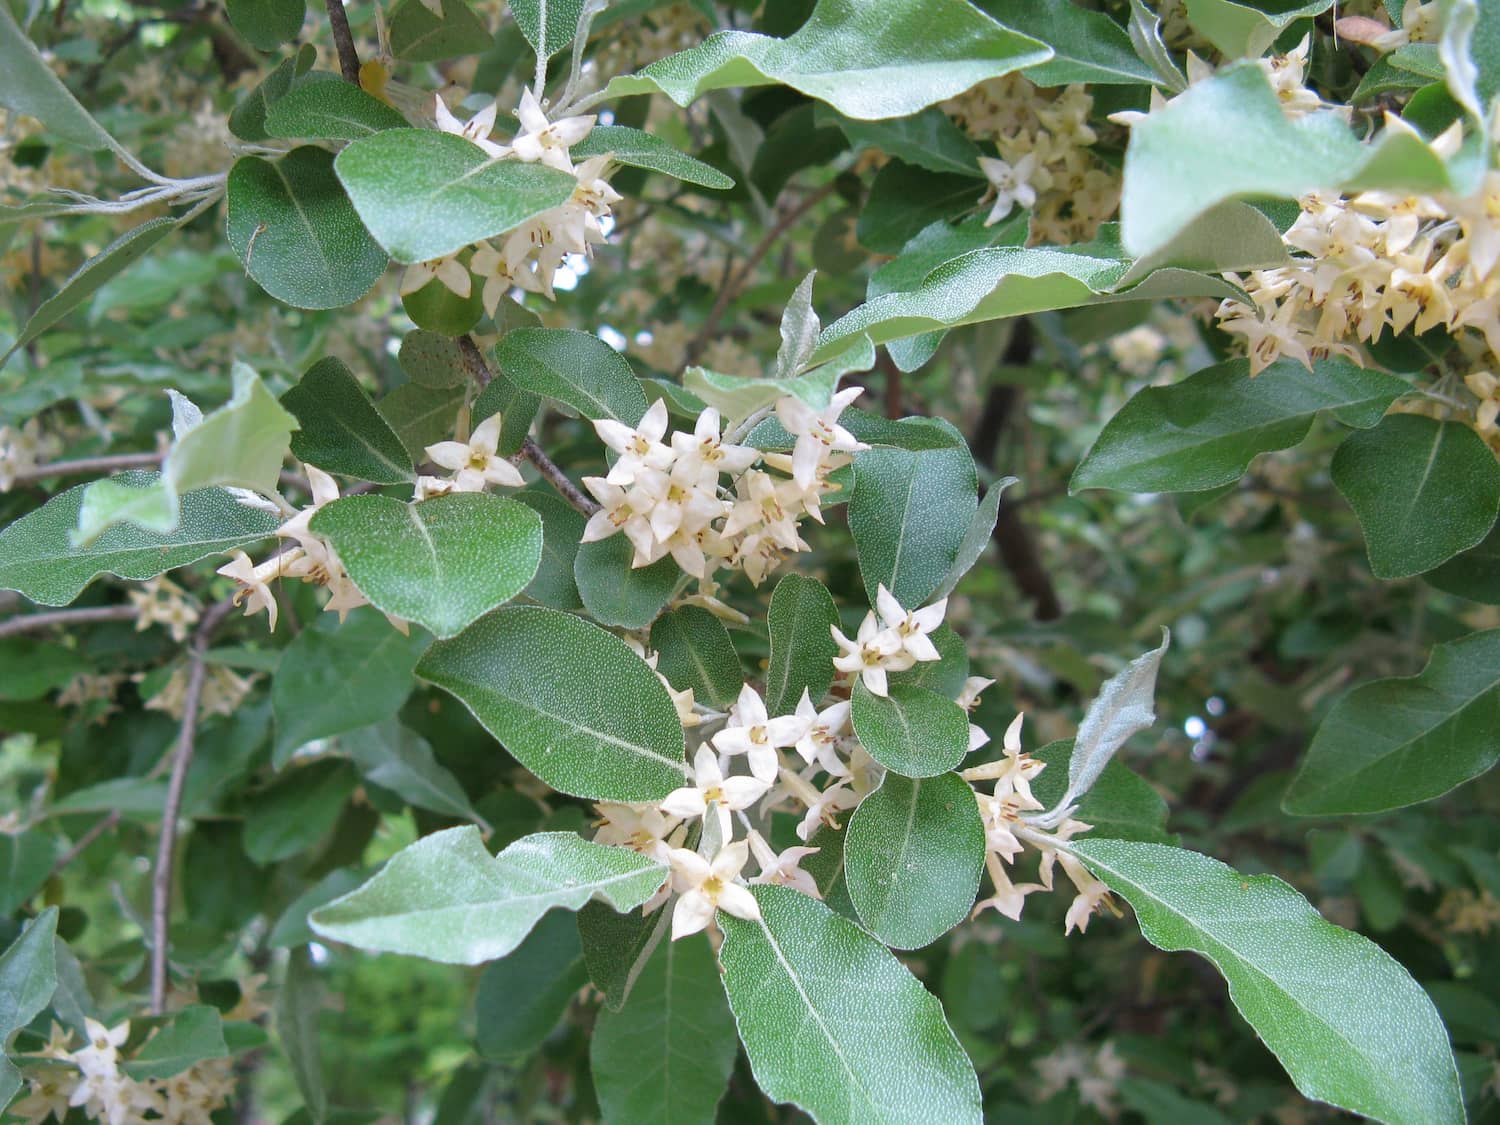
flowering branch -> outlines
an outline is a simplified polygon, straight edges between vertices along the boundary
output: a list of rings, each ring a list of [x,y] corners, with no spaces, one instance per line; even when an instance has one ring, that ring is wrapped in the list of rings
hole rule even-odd
[[[564,471],[552,461],[535,441],[528,436],[523,443],[520,456],[529,461],[548,482],[582,515],[591,516],[599,510],[599,505],[574,484]],[[493,374],[471,336],[465,334],[458,337],[460,352],[472,378],[482,388],[492,380]]]
[[[204,655],[213,635],[236,605],[231,598],[217,603],[206,612],[194,633],[189,650],[189,670],[179,736],[163,811],[156,865],[153,877],[151,967],[151,1013],[159,1016],[165,1009],[170,905],[177,827],[187,775],[195,753],[195,732],[205,675]]]
[[[129,605],[108,606],[61,610],[16,616],[0,623],[0,638],[12,636],[56,626],[67,628],[75,625],[134,620],[137,615],[136,607]]]

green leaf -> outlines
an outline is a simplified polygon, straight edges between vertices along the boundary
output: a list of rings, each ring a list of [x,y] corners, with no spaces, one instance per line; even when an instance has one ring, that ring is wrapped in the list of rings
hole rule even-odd
[[[271,687],[277,734],[276,747],[277,765],[306,742],[366,727],[390,718],[399,710],[412,688],[412,671],[429,639],[420,629],[405,637],[372,608],[354,610],[342,626],[327,615],[301,631],[285,649]]]
[[[381,484],[409,483],[414,477],[410,456],[396,433],[370,401],[352,373],[338,357],[327,357],[310,367],[300,382],[282,395],[280,402],[299,422],[301,428],[291,437],[291,451],[295,457],[327,471]]]
[[[305,0],[226,0],[226,9],[231,25],[255,47],[263,51],[273,51],[282,44],[296,38],[300,32],[306,13]]]
[[[1445,592],[1490,605],[1500,604],[1500,522],[1478,546],[1457,555],[1439,567],[1423,574],[1424,581]]]
[[[956,550],[953,565],[932,596],[935,600],[945,598],[951,594],[961,580],[982,557],[993,535],[1004,491],[1011,485],[1018,483],[1018,477],[1004,477],[991,484],[976,509],[968,527]]]
[[[107,282],[119,275],[140,260],[182,224],[176,217],[160,217],[140,224],[114,239],[111,243],[87,260],[64,282],[58,291],[37,307],[13,342],[0,357],[0,367],[18,350],[26,346],[79,307]],[[4,29],[0,23],[0,37]]]
[[[647,665],[622,640],[575,616],[539,607],[506,607],[486,616],[454,639],[435,642],[418,667],[418,675],[455,695],[514,757],[554,788],[574,796],[617,801],[657,801],[682,784],[686,771],[683,733],[667,691]],[[620,699],[630,699],[630,707],[620,707]]]
[[[616,163],[662,173],[682,181],[715,190],[728,190],[735,186],[735,180],[716,168],[678,150],[667,142],[647,132],[621,125],[596,125],[585,139],[570,148],[570,159],[577,161],[608,152]]]
[[[398,435],[413,461],[425,461],[425,447],[452,437],[459,412],[466,400],[466,386],[453,386],[438,388],[408,382],[395,388],[377,403],[377,408]]]
[[[267,109],[264,128],[271,137],[295,139],[300,138],[343,140],[356,140],[386,129],[408,127],[408,122],[400,113],[361,88],[331,73],[313,72],[296,83]]]
[[[620,913],[599,902],[592,902],[578,912],[577,924],[590,979],[603,995],[605,1006],[611,1011],[618,1012],[622,1009],[653,952],[664,939],[670,924],[670,911],[660,911],[648,916],[636,911]]]
[[[239,487],[266,495],[277,495],[281,467],[289,449],[290,435],[298,426],[297,420],[278,403],[253,370],[238,362],[233,368],[233,394],[227,403],[205,416],[185,397],[173,393],[175,440],[163,463],[161,475],[139,489],[133,481],[112,478],[89,485],[80,505],[74,543],[88,547],[112,526],[127,521],[149,531],[169,533],[179,526],[181,497],[185,492],[214,487]]]
[[[824,329],[813,362],[834,358],[866,336],[877,345],[932,331],[1037,312],[1105,302],[1192,296],[1235,297],[1238,290],[1221,279],[1182,269],[1161,268],[1135,286],[1123,287],[1131,262],[1117,246],[1105,241],[1067,248],[1002,246],[972,250],[935,267],[915,288],[885,293],[866,302]]]
[[[818,704],[831,686],[834,676],[832,661],[840,651],[829,630],[840,623],[837,608],[827,589],[813,577],[789,573],[778,582],[773,592],[768,611],[769,661],[766,676],[765,699],[768,712],[772,717],[793,713],[805,689],[814,705]]]
[[[874,122],[849,119],[820,106],[817,118],[819,125],[829,121],[840,128],[855,150],[873,148],[908,164],[936,172],[965,176],[983,181],[985,177],[978,163],[981,151],[958,127],[947,114],[934,106],[912,116]]]
[[[1186,0],[1187,15],[1192,25],[1228,58],[1258,57],[1266,52],[1285,29],[1296,20],[1316,16],[1332,7],[1334,0],[1314,0],[1298,4],[1284,0],[1271,5],[1245,3],[1234,0]]]
[[[171,1077],[202,1061],[229,1057],[230,1051],[224,1039],[222,1018],[217,1008],[200,1004],[180,1009],[143,1044],[123,1066],[126,1073],[137,1081],[157,1080]]]
[[[416,63],[441,61],[455,57],[473,54],[487,46],[492,38],[491,31],[483,19],[461,0],[441,0],[442,18],[438,17],[419,0],[403,0],[390,17],[390,48],[395,58]]]
[[[1118,759],[1109,762],[1079,803],[1075,818],[1094,826],[1090,838],[1130,840],[1175,845],[1176,837],[1166,831],[1169,809],[1165,800],[1152,785]],[[1067,782],[1067,765],[1074,747],[1074,739],[1056,740],[1030,753],[1047,767],[1031,780],[1033,795],[1047,807],[1055,807],[1064,795]]]
[[[924,688],[948,699],[958,699],[969,676],[970,666],[965,641],[945,623],[928,635],[939,654],[939,660],[919,662],[908,670],[888,673],[888,683],[902,684]]]
[[[1288,448],[1304,440],[1317,413],[1328,409],[1343,424],[1367,428],[1379,422],[1387,407],[1410,388],[1399,377],[1375,370],[1365,370],[1340,357],[1317,360],[1311,372],[1296,360],[1280,359],[1252,377],[1247,359],[1233,360],[1204,369],[1171,386],[1143,388],[1110,420],[1069,481],[1071,493],[1095,487],[1138,492],[1186,492],[1212,489],[1236,481],[1259,453]]]
[[[647,628],[673,596],[682,572],[670,555],[642,569],[631,567],[635,551],[623,534],[581,544],[575,556],[574,577],[583,605],[594,619],[604,625],[628,629]]]
[[[1068,0],[981,0],[980,6],[1003,23],[1053,47],[1053,59],[1028,69],[1025,76],[1041,87],[1085,83],[1097,85],[1120,84],[1156,84],[1159,78],[1153,69],[1142,62],[1125,30],[1102,12],[1087,10]]]
[[[282,985],[277,994],[275,1009],[276,1030],[311,1122],[321,1122],[327,1113],[327,1096],[323,1075],[318,1018],[322,1003],[322,989],[305,947],[291,951]]]
[[[823,1125],[958,1125],[982,1120],[980,1090],[971,1064],[945,1020],[941,1004],[876,940],[820,902],[781,885],[753,886],[763,917],[757,922],[719,914],[724,940],[720,953],[724,984],[757,1083],[773,1101],[794,1103]]]
[[[488,832],[489,826],[473,807],[458,780],[437,761],[429,743],[419,735],[392,719],[342,737],[341,742],[367,781],[393,792],[413,806],[450,816],[473,821]]]
[[[921,452],[876,448],[857,454],[854,460],[855,488],[849,503],[848,518],[869,603],[874,604],[878,586],[883,585],[909,610],[923,605],[951,572],[978,506],[976,475],[971,455],[962,447]]]
[[[7,833],[0,834],[0,917],[10,917],[38,892],[48,880],[59,852],[59,842],[57,838],[43,831],[26,831],[14,835]],[[15,674],[7,667],[7,678]]]
[[[662,941],[644,967],[623,1009],[601,1011],[590,1042],[591,1070],[604,1121],[646,1125],[694,1125],[714,1119],[715,1110],[726,1089],[738,1049],[737,1030],[719,979],[718,967],[706,937],[697,934],[680,941]]]
[[[381,611],[419,624],[441,638],[453,637],[480,616],[515,597],[533,580],[541,558],[543,532],[541,518],[525,504],[485,493],[455,493],[410,504],[388,496],[360,495],[337,500],[319,510],[309,526],[329,539],[359,590]]]
[[[428,129],[389,129],[350,143],[337,157],[333,167],[359,217],[376,241],[399,263],[421,262],[448,256],[480,240],[502,234],[570,198],[575,184],[573,177],[536,163],[492,159],[463,137]],[[407,8],[426,11],[417,0],[407,0]]]
[[[1333,481],[1354,510],[1363,530],[1372,572],[1381,579],[1402,578],[1430,570],[1479,543],[1490,533],[1500,509],[1500,468],[1493,453],[1472,428],[1462,422],[1441,422],[1420,415],[1396,414],[1385,417],[1376,428],[1349,436],[1336,451],[1330,466]]]
[[[83,107],[50,68],[16,22],[8,5],[0,7],[0,105],[12,113],[37,118],[54,136],[89,150],[109,148],[121,154],[124,150]]]
[[[1167,951],[1192,950],[1208,958],[1226,978],[1233,1003],[1284,1066],[1303,1095],[1387,1122],[1435,1125],[1464,1121],[1456,1071],[1445,1030],[1430,1000],[1402,966],[1368,939],[1325,922],[1299,893],[1272,875],[1245,876],[1206,856],[1161,845],[1085,839],[1072,847],[1097,876],[1130,902],[1148,941]]]
[[[268,947],[275,949],[296,947],[315,940],[316,936],[307,924],[307,917],[312,910],[353,890],[368,877],[369,872],[359,868],[340,867],[331,872],[295,898],[277,920],[266,940]]]
[[[751,378],[717,373],[700,366],[689,367],[684,373],[683,387],[706,405],[719,410],[728,424],[736,423],[787,395],[794,395],[818,410],[827,405],[842,374],[852,370],[867,370],[875,361],[873,347],[865,342],[859,347],[864,351],[845,366],[842,362],[828,364],[789,378]]]
[[[1491,629],[1435,646],[1427,666],[1416,676],[1375,680],[1352,689],[1333,706],[1318,728],[1300,770],[1285,795],[1282,806],[1293,815],[1342,815],[1380,812],[1430,800],[1491,769],[1500,757],[1500,629]]]
[[[56,931],[58,912],[57,907],[48,907],[25,925],[19,934],[0,957],[0,1045],[4,1044],[13,1032],[29,1024],[50,1002],[57,987],[56,956]]]
[[[243,841],[245,852],[254,863],[263,866],[299,855],[309,850],[332,831],[356,787],[357,778],[346,762],[321,760],[291,770],[280,777],[267,789],[256,795],[249,804],[245,817]]]
[[[421,329],[414,329],[401,340],[398,358],[400,365],[412,382],[429,388],[449,388],[466,386],[470,378],[458,343],[453,339],[437,333]]]
[[[478,828],[468,826],[434,833],[401,850],[364,886],[311,914],[311,926],[320,936],[374,952],[395,952],[447,963],[476,964],[502,957],[516,948],[546,911],[557,907],[574,911],[596,897],[620,911],[635,909],[656,891],[668,873],[664,864],[629,850],[590,843],[569,832],[542,832],[522,838],[493,858],[484,848]]]
[[[684,605],[662,615],[652,624],[649,647],[658,654],[657,670],[679,691],[693,689],[696,701],[726,712],[737,698],[744,681],[742,667],[732,641],[723,623],[711,613],[699,606]]]
[[[550,492],[530,489],[514,494],[515,499],[536,511],[543,521],[542,559],[535,576],[523,593],[532,600],[554,609],[573,610],[583,607],[574,575],[575,562],[586,521],[570,504]]]
[[[847,117],[866,120],[907,116],[958,94],[979,83],[1044,61],[1051,55],[1046,45],[1008,30],[962,0],[887,0],[876,7],[847,0],[819,0],[807,22],[785,40],[741,31],[720,31],[698,46],[650,64],[637,74],[614,77],[602,95],[611,99],[634,94],[661,92],[683,107],[710,90],[780,84],[832,105]]]
[[[255,142],[271,138],[264,125],[271,105],[288,93],[297,77],[309,71],[316,61],[316,49],[310,44],[304,44],[295,56],[284,59],[249,93],[236,105],[229,115],[228,124],[230,130],[238,139]]]
[[[217,488],[189,492],[180,498],[177,529],[164,535],[129,525],[114,525],[87,546],[74,546],[70,537],[78,523],[84,495],[99,482],[68,489],[0,531],[0,588],[15,590],[38,604],[57,606],[69,604],[93,580],[104,573],[141,582],[172,569],[251,544],[271,534],[280,522],[278,516],[239,504],[228,492]],[[156,485],[158,474],[126,473],[109,479],[116,487],[151,491]]]
[[[968,752],[969,726],[967,713],[958,704],[927,689],[908,685],[890,685],[888,697],[875,696],[860,682],[852,694],[851,719],[856,735],[868,753],[889,770],[910,778],[934,777],[955,768]]]
[[[231,247],[252,278],[275,299],[298,308],[321,309],[345,307],[367,294],[384,273],[388,257],[366,230],[334,172],[334,155],[323,148],[303,145],[276,162],[249,155],[238,159],[230,173],[227,188],[227,236]]]
[[[471,425],[475,426],[496,413],[503,415],[497,450],[501,456],[511,456],[521,450],[541,404],[539,397],[518,387],[504,374],[497,371],[475,400],[471,412]]]
[[[645,396],[628,361],[602,340],[586,332],[565,329],[523,328],[506,333],[495,350],[500,370],[515,385],[534,394],[559,401],[591,419],[613,419],[634,427],[648,409]]]
[[[521,944],[505,957],[488,965],[480,977],[475,1000],[475,1041],[480,1055],[490,1060],[517,1061],[543,1042],[588,979],[576,922],[571,914],[551,911],[544,915]]]
[[[1335,113],[1318,113],[1290,120],[1259,66],[1252,62],[1234,66],[1194,85],[1169,105],[1135,124],[1127,151],[1121,210],[1123,243],[1132,252],[1142,257],[1160,249],[1195,218],[1227,199],[1258,197],[1296,198],[1313,189],[1385,189],[1427,193],[1454,187],[1442,160],[1414,134],[1389,127],[1374,144],[1362,144]]]
[[[1496,95],[1500,93],[1500,38],[1496,29],[1497,10],[1493,0],[1454,0],[1443,8],[1442,32],[1439,45],[1439,56],[1444,65],[1448,93],[1469,112],[1483,129],[1489,120]]]
[[[603,7],[602,3],[587,4],[585,0],[516,0],[508,5],[517,26],[526,40],[537,54],[549,58],[572,46],[586,9],[598,10]]]
[[[890,947],[916,950],[929,944],[965,919],[977,896],[985,853],[985,830],[971,786],[952,772],[916,781],[888,772],[879,788],[864,799],[850,819],[845,847],[845,868],[850,896],[866,927]]]
[[[946,226],[975,211],[984,189],[968,171],[960,173],[952,170],[934,171],[918,167],[899,158],[888,163],[877,173],[856,224],[856,235],[861,245],[879,254],[896,254],[923,231],[937,224]],[[973,225],[982,228],[983,216],[977,216]],[[911,288],[921,281],[924,274],[913,279]]]

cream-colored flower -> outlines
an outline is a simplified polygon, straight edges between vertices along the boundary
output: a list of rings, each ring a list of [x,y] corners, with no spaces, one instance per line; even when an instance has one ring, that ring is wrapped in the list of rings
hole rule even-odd
[[[753,921],[761,918],[759,906],[753,895],[737,880],[749,857],[748,845],[744,840],[724,846],[711,862],[687,849],[677,848],[669,853],[673,887],[680,895],[673,912],[671,937],[674,941],[707,928],[717,910],[721,909],[734,916]]]
[[[517,467],[497,452],[503,420],[501,414],[495,413],[476,426],[467,442],[445,441],[426,447],[425,456],[434,463],[453,472],[454,490],[462,492],[478,492],[493,484],[509,487],[523,487],[525,482]]]

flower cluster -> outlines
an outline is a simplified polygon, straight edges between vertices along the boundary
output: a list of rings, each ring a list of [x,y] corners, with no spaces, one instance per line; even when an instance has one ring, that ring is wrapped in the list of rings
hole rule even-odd
[[[1043,91],[1018,74],[989,81],[942,105],[974,139],[994,142],[1000,158],[982,157],[979,163],[991,185],[984,201],[991,203],[986,225],[1001,221],[1015,206],[1032,207],[1031,242],[1066,244],[1093,239],[1100,224],[1113,216],[1119,205],[1120,180],[1091,151],[1097,137],[1089,122],[1094,100],[1081,84],[1055,91]]]
[[[986,865],[995,893],[975,906],[975,915],[990,907],[1013,920],[1020,920],[1026,896],[1037,891],[1053,891],[1055,866],[1060,864],[1077,893],[1065,917],[1065,932],[1086,930],[1089,918],[1101,904],[1110,904],[1107,886],[1093,877],[1073,854],[1058,846],[1093,826],[1067,817],[1050,834],[1026,823],[1027,814],[1040,813],[1045,806],[1032,793],[1031,782],[1046,766],[1021,749],[1020,734],[1023,717],[1019,714],[1006,731],[1002,746],[1004,755],[995,761],[961,771],[960,776],[969,783],[994,781],[993,791],[988,795],[975,790],[986,832]],[[1015,884],[1005,867],[1019,859],[1028,842],[1039,852],[1038,882]]]
[[[369,603],[349,577],[331,544],[310,530],[309,522],[319,509],[339,497],[339,487],[331,476],[311,465],[303,465],[313,501],[277,528],[274,535],[295,545],[284,546],[265,561],[256,566],[243,551],[235,551],[229,562],[216,572],[232,579],[239,585],[234,598],[235,605],[244,604],[246,617],[263,610],[267,613],[270,630],[274,631],[278,618],[278,603],[271,583],[282,578],[295,578],[327,588],[332,596],[324,608],[339,613],[341,622],[349,611]],[[240,496],[241,502],[254,506],[266,506],[266,502],[253,493]],[[405,632],[405,623],[391,617],[392,624]]]
[[[761,695],[747,682],[727,714],[695,704],[691,693],[670,690],[685,728],[696,742],[688,782],[655,804],[598,803],[595,841],[653,856],[670,866],[670,878],[644,908],[649,914],[675,895],[671,934],[674,939],[708,928],[718,908],[743,919],[759,918],[758,906],[746,885],[776,883],[821,898],[816,880],[799,865],[820,848],[807,846],[823,827],[839,828],[839,815],[853,809],[880,784],[885,772],[861,744],[851,722],[850,692],[857,681],[884,696],[889,688],[886,673],[942,659],[929,635],[942,623],[947,601],[908,611],[882,586],[855,642],[833,630],[844,653],[833,661],[838,676],[830,697],[820,709],[805,688],[792,714],[771,716]],[[1049,833],[1025,821],[1028,814],[1042,810],[1029,785],[1044,764],[1021,752],[1019,716],[1006,733],[1003,757],[960,774],[969,783],[994,781],[993,793],[974,792],[987,837],[986,862],[995,886],[994,896],[975,907],[976,914],[991,906],[1018,920],[1026,894],[1053,887],[1054,866],[1060,864],[1078,892],[1066,918],[1066,930],[1083,929],[1108,892],[1066,849],[1066,841],[1090,827],[1070,818]],[[795,831],[802,844],[777,852],[767,841],[769,816],[779,810],[801,817]],[[1015,885],[1006,870],[1030,843],[1040,854],[1039,883]],[[955,702],[971,711],[990,679],[969,678]],[[988,744],[988,734],[971,723],[969,752]],[[747,878],[742,873],[753,856],[759,873]],[[654,669],[655,657],[638,649]]]
[[[137,610],[136,629],[141,631],[158,624],[166,628],[174,641],[181,642],[186,640],[193,625],[198,621],[200,614],[196,606],[188,600],[182,588],[165,576],[159,576],[142,584],[140,588],[128,592],[128,597]]]
[[[526,483],[516,466],[498,452],[504,417],[497,412],[484,419],[472,432],[467,441],[444,441],[426,447],[424,453],[428,461],[451,472],[447,478],[422,475],[417,482],[414,499],[421,500],[436,495],[458,492],[481,492],[491,485],[520,488]]]
[[[720,611],[725,608],[714,599],[716,570],[726,566],[742,569],[758,585],[786,554],[810,549],[798,533],[798,522],[807,515],[821,522],[821,498],[838,487],[828,475],[848,463],[852,453],[867,448],[837,421],[860,387],[837,392],[827,406],[817,410],[791,395],[779,399],[774,409],[781,423],[796,439],[792,454],[771,454],[735,443],[722,434],[719,411],[709,408],[701,413],[692,432],[667,433],[668,414],[664,400],[656,401],[634,428],[606,418],[593,423],[601,439],[618,457],[605,477],[584,477],[584,484],[602,506],[585,527],[584,543],[624,533],[634,548],[633,567],[646,566],[670,555],[687,574],[699,579],[701,595]],[[720,485],[721,474],[731,478],[733,492]],[[759,463],[777,471],[779,476],[755,467]]]
[[[198,710],[200,715],[234,715],[259,679],[257,675],[243,676],[220,663],[206,663]],[[190,668],[185,662],[174,668],[163,684],[146,700],[144,707],[149,710],[159,710],[179,721],[185,714]],[[131,675],[134,681],[143,685],[155,679],[154,673],[141,672]]]
[[[590,134],[596,119],[593,115],[563,117],[551,122],[534,93],[525,89],[517,112],[521,129],[508,145],[490,140],[499,107],[493,102],[465,122],[454,116],[440,96],[435,98],[435,118],[439,130],[462,137],[481,148],[492,160],[509,159],[542,164],[574,176],[577,183],[571,199],[535,217],[496,240],[479,242],[465,263],[459,254],[409,266],[401,281],[403,296],[422,288],[435,279],[459,297],[469,298],[475,278],[483,282],[481,300],[492,317],[502,297],[514,287],[553,299],[553,278],[568,254],[592,254],[592,247],[606,239],[604,220],[611,215],[611,205],[621,198],[604,179],[610,156],[600,154],[575,165],[568,151]]]
[[[49,1119],[62,1122],[73,1108],[80,1109],[87,1118],[111,1125],[134,1125],[138,1122],[160,1122],[164,1125],[188,1125],[209,1120],[211,1114],[224,1107],[235,1086],[232,1065],[228,1059],[204,1060],[167,1079],[134,1080],[120,1068],[120,1050],[129,1038],[130,1026],[128,1020],[112,1028],[86,1018],[87,1043],[76,1049],[70,1049],[71,1033],[54,1025],[50,1041],[40,1054],[45,1063],[27,1076],[29,1093],[10,1106],[9,1113],[29,1125],[37,1125]]]
[[[19,477],[30,472],[56,455],[59,445],[56,439],[41,430],[39,419],[33,418],[20,427],[0,426],[0,492],[9,491]]]

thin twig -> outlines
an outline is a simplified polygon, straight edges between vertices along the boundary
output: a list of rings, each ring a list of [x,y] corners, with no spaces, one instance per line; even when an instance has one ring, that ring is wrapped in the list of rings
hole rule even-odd
[[[360,78],[360,63],[342,0],[326,0],[326,6],[333,38],[343,77],[349,82],[359,86]]]
[[[177,829],[188,772],[194,756],[196,727],[205,675],[204,655],[215,631],[234,608],[233,599],[227,599],[217,603],[206,612],[194,632],[189,651],[189,674],[184,700],[183,714],[162,816],[157,857],[152,883],[151,1014],[158,1015],[164,1012],[166,999],[170,908]]]
[[[108,606],[60,610],[16,616],[0,623],[0,638],[36,631],[55,626],[68,627],[78,625],[133,620],[137,615],[136,607],[129,605],[112,605]]]
[[[519,455],[529,461],[548,482],[577,510],[586,516],[591,516],[601,509],[599,505],[573,483],[563,470],[553,462],[533,439],[526,437]],[[471,376],[482,389],[492,380],[493,374],[472,338],[466,334],[458,337],[460,352]]]
[[[55,462],[35,466],[17,473],[14,478],[17,484],[46,479],[52,477],[110,473],[125,470],[157,467],[163,459],[163,454],[159,452],[111,455]]]
[[[706,319],[688,349],[689,361],[694,363],[731,303],[748,282],[761,262],[786,232],[809,211],[836,191],[836,180],[809,193],[770,227],[752,250],[733,279],[721,286],[718,296]]]
[[[118,824],[121,818],[120,812],[115,810],[102,817],[81,836],[75,844],[55,862],[49,875],[49,880],[59,874],[65,869],[94,842],[102,835]]]
[[[600,506],[573,483],[562,469],[553,462],[533,439],[527,436],[520,452],[556,490],[577,510],[585,516],[591,516],[600,511]]]

